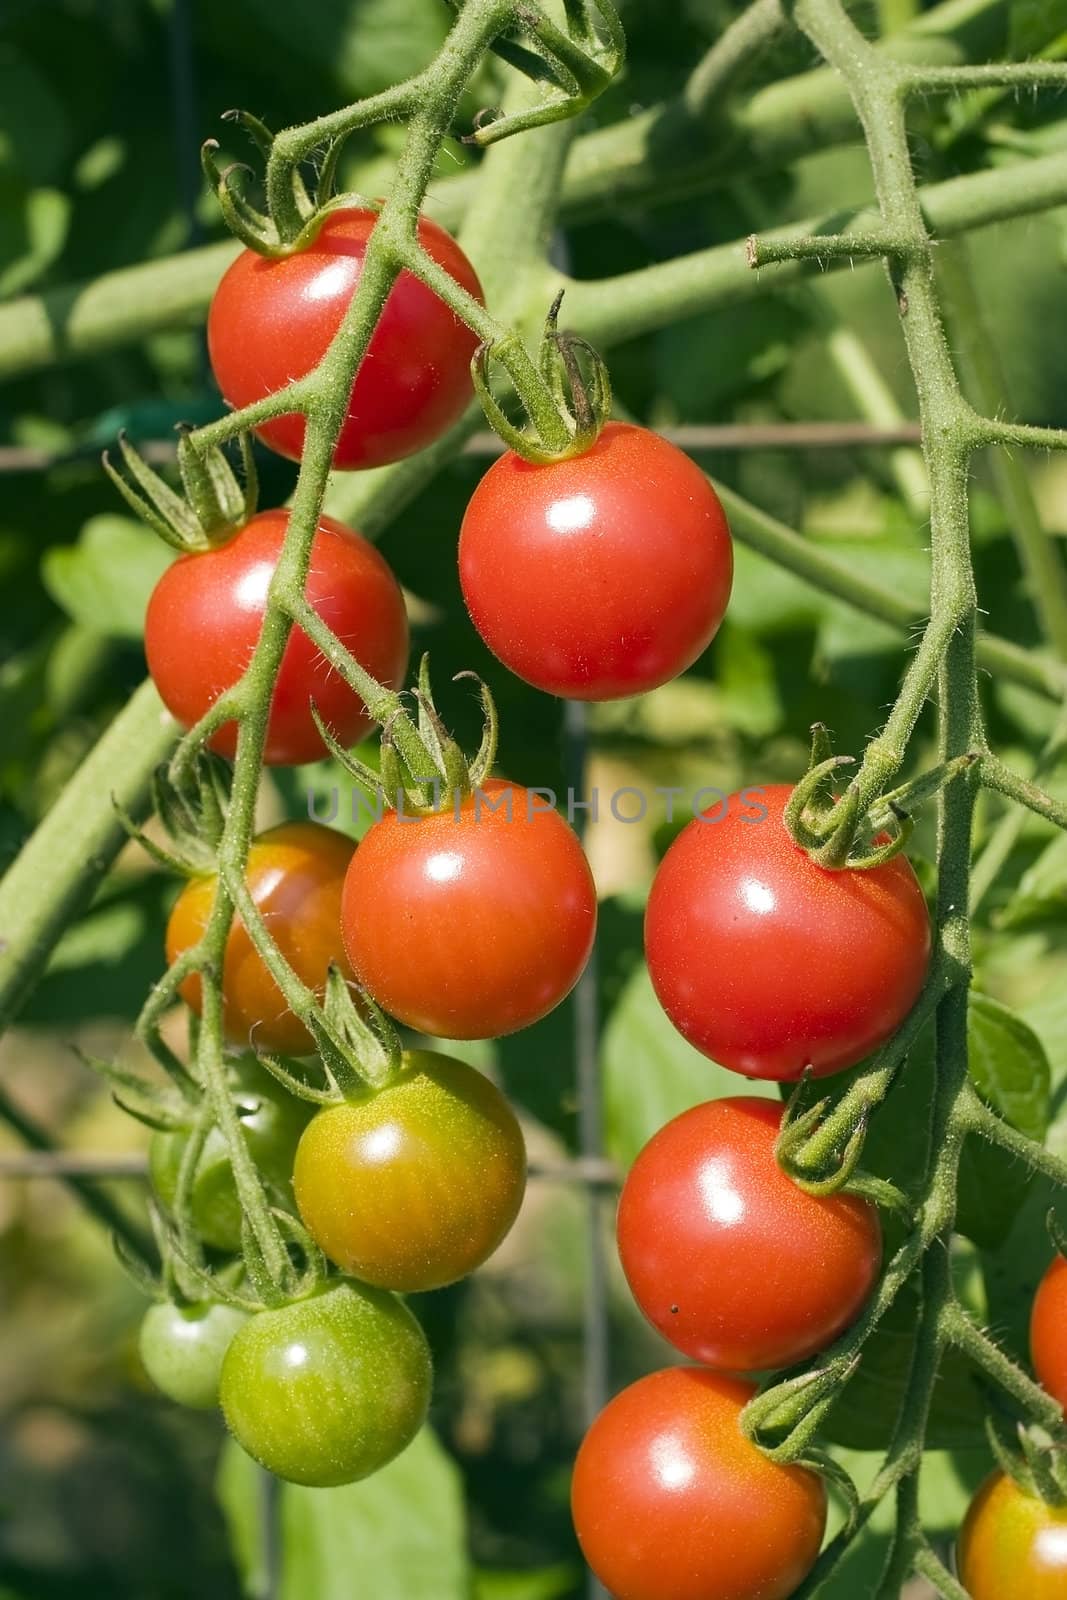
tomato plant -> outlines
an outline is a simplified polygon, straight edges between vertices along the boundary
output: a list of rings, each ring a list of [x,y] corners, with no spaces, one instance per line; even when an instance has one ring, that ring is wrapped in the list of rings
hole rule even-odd
[[[881,1263],[881,1229],[875,1207],[845,1193],[823,1197],[806,1194],[779,1169],[774,1152],[785,1109],[763,1098],[727,1098],[696,1107],[668,1123],[641,1151],[623,1186],[617,1222],[620,1259],[636,1301],[658,1331],[691,1358],[721,1370],[751,1372],[792,1366],[826,1347],[854,1320],[871,1290]]]
[[[268,1470],[289,1481],[321,1488],[365,1478],[401,1453],[424,1422],[429,1398],[432,1365],[425,1339],[414,1317],[397,1298],[373,1288],[341,1281],[310,1297],[253,1315],[234,1336],[223,1362],[219,1397],[228,1426],[242,1447]]]
[[[999,1465],[1051,1522],[1024,1549],[1055,1549],[1067,1484],[1059,1261],[1035,1303],[1029,1375],[1024,1326],[1066,1185],[1065,990],[1067,575],[1055,496],[1067,337],[1056,259],[1067,184],[1062,8],[1003,0],[628,1],[602,0],[332,0],[325,6],[7,6],[0,80],[0,381],[13,378],[0,430],[0,1029],[20,1024],[0,1062],[0,1253],[4,1274],[0,1572],[24,1592],[230,1595],[236,1581],[321,1600],[335,1573],[408,1600],[585,1589],[559,1494],[582,1435],[616,1383],[624,1392],[591,1429],[575,1487],[579,1534],[614,1589],[817,1593],[962,1593],[946,1558],[992,1421]],[[225,1315],[240,1324],[223,1362],[233,1437],[217,1461],[218,1417],[154,1413],[130,1431],[130,1352],[141,1315],[84,1229],[103,1225],[149,1304],[144,1355],[166,1390],[210,1402]],[[266,1495],[249,1451],[311,1483],[370,1471],[409,1437],[429,1398],[425,1343],[396,1299],[412,1289],[438,1359],[434,1427],[372,1487]],[[612,1296],[604,1210],[626,1166],[619,1250],[651,1329]],[[660,1329],[705,1370],[657,1379],[655,1427],[639,1385]],[[189,129],[219,105],[242,106],[201,150],[209,193],[194,194]],[[786,1102],[738,1110],[730,1072],[795,1085]],[[446,726],[437,689],[473,665],[457,720]],[[522,1127],[532,1187],[492,1270],[476,1271],[516,1216],[524,1169]],[[297,817],[358,830],[380,817],[359,851]],[[835,1489],[835,1524],[812,1568],[824,1497]],[[475,1039],[450,1062],[421,1031]],[[71,1042],[112,1093],[91,1099]],[[136,1434],[136,1473],[114,1448]]]
[[[1043,1277],[1033,1304],[1030,1329],[1031,1352],[1034,1367],[1040,1383],[1061,1405],[1067,1408],[1067,1262],[1062,1255],[1057,1255]]]
[[[303,1133],[296,1157],[293,1185],[301,1217],[318,1245],[333,1262],[362,1281],[406,1293],[434,1289],[469,1274],[493,1253],[516,1219],[525,1188],[526,1160],[522,1131],[507,1101],[486,1077],[460,1061],[428,1051],[409,1052],[395,1081],[359,1100],[320,1111]]]
[[[972,1600],[1060,1600],[1067,1580],[1067,1508],[1050,1506],[1035,1496],[1027,1493],[1002,1472],[989,1477],[971,1504],[960,1537],[958,1562],[960,1579]]]
[[[145,620],[145,646],[150,672],[163,701],[178,720],[190,727],[208,712],[219,696],[236,685],[251,661],[261,632],[271,582],[285,541],[290,514],[280,510],[261,512],[224,543],[210,550],[182,555],[164,572],[151,595]],[[408,628],[402,593],[387,563],[365,539],[333,518],[321,516],[313,543],[305,592],[308,602],[369,673],[393,687],[401,683],[408,659]],[[264,760],[275,765],[315,761],[325,752],[312,716],[312,706],[339,740],[351,744],[362,738],[373,726],[362,701],[299,628],[290,633],[271,699]],[[211,736],[210,748],[232,758],[236,748],[236,725],[228,721]]]
[[[143,1319],[139,1334],[138,1349],[146,1372],[158,1389],[171,1400],[193,1409],[212,1409],[218,1404],[222,1363],[234,1335],[246,1320],[246,1313],[236,1308],[222,1303],[198,1303],[180,1306],[172,1303],[161,1303],[151,1307]]]
[[[474,623],[491,650],[519,677],[548,693],[597,701],[638,694],[664,683],[689,667],[707,646],[721,622],[729,598],[733,566],[731,540],[721,504],[703,472],[677,448],[647,429],[610,422],[588,453],[539,466],[510,451],[491,467],[472,495],[459,535],[459,568],[464,597]]]
[[[616,1600],[786,1600],[807,1575],[818,1553],[826,1521],[826,1493],[820,1478],[805,1469],[772,1462],[742,1435],[738,1417],[755,1388],[741,1380],[701,1370],[678,1368],[652,1374],[619,1393],[593,1422],[578,1452],[571,1491],[575,1528],[587,1561]]]
[[[235,407],[247,406],[312,371],[326,354],[358,287],[377,211],[346,207],[328,213],[311,242],[281,259],[266,258],[251,249],[243,251],[225,273],[214,294],[208,317],[208,345],[212,367],[223,395]],[[367,468],[391,462],[425,448],[457,421],[472,397],[470,364],[478,339],[424,283],[404,269],[391,290],[369,346],[366,362],[352,388],[333,458],[338,468]],[[428,217],[419,218],[418,242],[429,258],[479,302],[483,293],[472,265],[449,234]],[[304,418],[289,414],[261,425],[256,432],[274,450],[298,460],[304,445]]]
[[[245,1056],[230,1064],[229,1075],[242,1135],[270,1192],[281,1200],[291,1194],[291,1178],[297,1146],[313,1109],[286,1092],[252,1056]],[[208,1133],[197,1167],[190,1197],[191,1220],[204,1242],[217,1249],[235,1253],[241,1246],[242,1212],[224,1136],[216,1125]],[[190,1133],[185,1129],[154,1132],[149,1145],[149,1170],[154,1191],[165,1207],[172,1209],[177,1195],[181,1160]]]
[[[816,1077],[840,1071],[869,1055],[897,1029],[918,998],[930,961],[931,931],[924,897],[910,865],[901,856],[866,871],[821,869],[793,840],[782,823],[789,787],[768,784],[732,795],[689,823],[669,849],[655,877],[645,918],[645,946],[650,974],[658,996],[672,1022],[691,1043],[720,1064],[751,1077],[794,1081],[810,1065]]]
[[[345,964],[340,938],[341,899],[345,873],[354,850],[350,838],[311,821],[281,824],[259,835],[250,847],[245,877],[251,896],[296,976],[313,991],[322,992],[331,963]],[[312,1052],[315,1043],[304,1025],[291,1011],[243,925],[235,920],[227,939],[223,968],[223,1017],[227,1036],[233,1043],[300,1056]],[[166,937],[167,961],[173,963],[202,937],[210,919],[218,879],[212,874],[192,878],[179,895],[169,918]],[[198,1014],[201,1008],[201,981],[195,972],[181,984],[181,996]]]
[[[510,1033],[542,1018],[570,992],[588,961],[596,924],[596,896],[590,869],[575,834],[545,801],[519,786],[494,779],[448,808],[415,818],[388,813],[369,830],[352,860],[344,885],[342,920],[345,945],[354,973],[386,1011],[413,1028],[444,1038],[484,1038]]]

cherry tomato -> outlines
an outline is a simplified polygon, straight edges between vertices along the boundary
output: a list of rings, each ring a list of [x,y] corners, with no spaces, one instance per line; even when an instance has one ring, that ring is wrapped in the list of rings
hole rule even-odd
[[[1067,1507],[1054,1507],[1024,1492],[1010,1477],[998,1472],[990,1475],[970,1505],[960,1537],[958,1559],[960,1580],[972,1600],[1062,1600],[1067,1591]]]
[[[251,1154],[272,1194],[283,1203],[291,1199],[291,1178],[297,1145],[313,1111],[311,1105],[292,1096],[252,1057],[244,1057],[232,1066],[233,1091],[242,1130]],[[214,1126],[208,1133],[193,1182],[190,1204],[192,1224],[203,1242],[217,1249],[234,1252],[240,1248],[242,1213],[222,1131]],[[166,1209],[174,1209],[180,1166],[188,1135],[185,1130],[154,1132],[149,1147],[149,1171],[154,1190]]]
[[[206,330],[213,373],[226,400],[237,409],[264,398],[315,369],[335,337],[358,284],[376,215],[371,209],[345,208],[328,213],[312,244],[287,257],[271,259],[245,249],[224,274],[212,301]],[[473,396],[470,366],[479,339],[431,290],[405,268],[393,286],[356,379],[333,459],[338,468],[365,468],[392,462],[426,447],[457,421]],[[449,234],[424,216],[418,222],[418,240],[424,251],[480,303],[485,300],[474,268]],[[301,458],[305,425],[301,415],[287,415],[264,424],[255,431],[271,448],[293,459]]]
[[[674,1367],[639,1380],[614,1398],[594,1421],[577,1455],[572,1488],[572,1510],[577,1534],[588,1564],[616,1600],[785,1600],[807,1576],[818,1554],[826,1523],[826,1493],[821,1479],[806,1469],[773,1463],[743,1436],[739,1415],[756,1388],[749,1383],[702,1370]]]
[[[723,508],[705,475],[682,451],[645,428],[609,422],[587,454],[545,465],[533,465],[510,451],[491,467],[474,492],[461,527],[458,567],[464,596],[474,624],[490,649],[514,673],[535,687],[560,696],[597,701],[638,694],[664,683],[689,667],[709,644],[725,613],[732,581],[732,544]]]
[[[748,1097],[723,1099],[699,1106],[670,1121],[641,1151],[623,1186],[618,1213],[618,1240],[621,1262],[636,1301],[655,1328],[689,1357],[717,1369],[751,1372],[790,1366],[825,1348],[855,1319],[872,1289],[881,1262],[881,1230],[876,1208],[853,1195],[815,1197],[804,1192],[780,1170],[773,1152],[785,1109],[775,1102]]]
[[[287,962],[306,986],[322,994],[331,962],[346,968],[340,930],[343,879],[355,846],[347,836],[312,822],[284,823],[259,835],[250,848],[245,877],[254,900]],[[225,1034],[234,1043],[297,1056],[312,1053],[315,1044],[309,1032],[288,1008],[282,994],[239,919],[233,919],[223,961],[223,1005]],[[200,939],[210,918],[216,890],[216,875],[192,878],[178,897],[166,928],[166,954],[170,964]],[[181,984],[180,994],[198,1015],[201,1010],[201,978],[194,973]]]
[[[308,1125],[299,1145],[294,1172],[294,1188],[301,1217],[315,1241],[333,1262],[362,1281],[405,1292],[435,1289],[472,1272],[494,1252],[516,1219],[523,1197],[527,1169],[522,1131],[505,1098],[487,1078],[462,1062],[433,1052],[407,1052],[401,1074],[389,1085],[362,1098],[321,1111]]]
[[[236,1334],[223,1361],[220,1398],[226,1421],[237,1442],[265,1468],[288,1481],[326,1488],[355,1481],[380,1469],[407,1447],[425,1420],[432,1382],[431,1356],[421,1327],[401,1301],[382,1291],[348,1282],[334,1282],[308,1298],[254,1314]]]
[[[178,721],[190,727],[242,676],[259,641],[269,585],[283,547],[290,512],[272,509],[256,516],[227,542],[208,551],[180,556],[161,576],[150,599],[146,616],[145,645],[149,669],[161,698]],[[323,515],[314,538],[305,592],[309,603],[372,677],[392,689],[402,684],[408,659],[409,637],[402,592],[384,558],[360,534]],[[293,628],[283,656],[270,711],[265,752],[267,764],[297,764],[321,759],[326,750],[312,717],[312,704],[342,744],[355,744],[374,726],[364,705],[301,630]],[[210,748],[232,759],[236,749],[236,723],[230,721],[210,737]]]
[[[901,856],[871,870],[824,870],[792,842],[781,818],[791,789],[777,785],[743,790],[694,819],[669,848],[655,877],[645,917],[645,949],[653,986],[669,1018],[688,1041],[719,1064],[753,1078],[795,1081],[809,1064],[817,1078],[841,1070],[865,1058],[895,1032],[919,997],[929,964],[931,944],[929,915],[911,865]]]
[[[544,800],[515,785],[494,779],[457,804],[425,817],[386,815],[370,829],[353,858],[345,881],[342,916],[345,943],[354,973],[384,1009],[420,1032],[447,1038],[497,1037],[527,1026],[551,1011],[572,989],[588,960],[595,932],[596,898],[591,872],[576,835]]]
[[[160,1391],[178,1404],[197,1409],[211,1409],[217,1405],[222,1362],[233,1336],[247,1319],[247,1313],[235,1307],[220,1303],[203,1303],[186,1306],[163,1303],[152,1306],[143,1319],[139,1335],[139,1352],[146,1372]]]
[[[1033,1305],[1030,1331],[1032,1359],[1039,1383],[1067,1410],[1067,1262],[1062,1255],[1057,1255],[1048,1269],[1040,1285]]]

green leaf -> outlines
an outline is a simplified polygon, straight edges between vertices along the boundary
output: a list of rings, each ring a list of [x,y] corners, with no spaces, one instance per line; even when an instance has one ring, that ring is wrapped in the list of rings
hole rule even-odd
[[[1005,928],[1013,928],[1051,917],[1061,917],[1067,907],[1067,833],[1059,833],[1049,843],[1029,868],[1022,874],[1016,892],[998,919],[998,926]]]
[[[1051,1084],[1051,1068],[1044,1046],[1034,1029],[1021,1017],[987,995],[973,990],[970,997],[968,1027],[970,1075],[976,1088],[1013,1126],[1033,1139],[1043,1140],[1049,1124]]]
[[[752,1082],[708,1060],[679,1034],[663,1011],[655,995],[646,969],[642,967],[626,983],[605,1027],[602,1046],[602,1064],[606,1143],[611,1156],[628,1166],[648,1139],[671,1118],[699,1103],[729,1095],[754,1095],[776,1099],[776,1084]]]
[[[774,662],[770,652],[749,631],[726,622],[720,630],[715,647],[716,682],[729,726],[743,734],[756,738],[764,738],[780,729],[784,719],[784,711],[776,680]]]
[[[284,1483],[277,1489],[283,1566],[277,1600],[348,1600],[372,1574],[374,1600],[469,1600],[471,1580],[466,1551],[465,1513],[459,1472],[428,1427],[398,1459],[366,1481],[333,1489],[311,1489]],[[228,1522],[233,1550],[250,1600],[259,1600],[265,1593],[263,1562],[264,1473],[231,1441],[223,1450],[218,1481],[219,1499]]]
[[[473,1600],[560,1600],[573,1594],[578,1580],[578,1570],[567,1563],[525,1571],[498,1571],[484,1570],[475,1573]]]
[[[144,611],[153,588],[172,558],[170,550],[136,521],[106,513],[92,518],[83,527],[76,545],[47,549],[42,559],[42,579],[50,595],[71,618],[98,633],[120,638],[139,639],[143,632]]]
[[[1045,1137],[1050,1111],[1051,1071],[1043,1046],[1034,1031],[1022,1019],[985,994],[971,992],[968,1019],[969,1070],[976,1090],[1012,1125],[1038,1141]],[[1023,1164],[986,1142],[972,1139],[965,1146],[960,1165],[957,1224],[960,1232],[987,1249],[1002,1243],[1027,1195],[1031,1177]]]
[[[1008,58],[1021,59],[1039,54],[1054,39],[1067,28],[1067,0],[1014,0],[1008,11],[1010,22],[1007,52]]]

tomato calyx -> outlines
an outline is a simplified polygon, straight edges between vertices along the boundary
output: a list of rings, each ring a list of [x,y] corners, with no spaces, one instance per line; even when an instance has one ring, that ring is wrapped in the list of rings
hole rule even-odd
[[[526,384],[522,393],[533,431],[513,424],[491,390],[490,363],[493,358],[504,360],[504,348],[482,344],[475,353],[471,369],[475,388],[489,423],[513,452],[533,464],[542,465],[584,454],[593,446],[610,415],[612,394],[609,374],[603,359],[589,342],[576,333],[558,330],[558,317],[564,291],[560,290],[548,311],[537,358],[539,385]]]
[[[775,1147],[775,1160],[785,1175],[805,1193],[821,1198],[847,1192],[896,1213],[909,1224],[914,1220],[914,1207],[910,1197],[893,1183],[861,1170],[860,1165],[872,1107],[864,1103],[830,1141],[822,1135],[832,1101],[826,1096],[807,1106],[812,1074],[808,1067],[789,1097]],[[888,1086],[878,1082],[879,1099]],[[896,1071],[896,1066],[888,1070],[890,1083]],[[873,1072],[879,1072],[876,1056]]]
[[[982,754],[972,750],[917,776],[869,801],[861,788],[862,771],[841,795],[837,778],[842,767],[853,765],[853,757],[833,755],[826,726],[817,723],[812,730],[812,747],[808,770],[795,788],[785,809],[784,822],[795,843],[807,852],[818,865],[829,870],[869,870],[885,864],[903,851],[914,828],[914,809],[976,766]]]
[[[254,171],[247,163],[234,162],[222,167],[217,158],[220,143],[212,138],[201,146],[201,165],[231,232],[249,248],[266,257],[279,258],[296,253],[311,244],[327,211],[342,205],[353,205],[378,210],[381,203],[357,194],[334,195],[337,167],[345,136],[341,135],[328,144],[320,162],[316,165],[310,190],[299,167],[292,167],[286,176],[286,204],[263,211],[252,204],[243,191],[244,176]],[[249,137],[266,164],[270,161],[275,136],[259,118],[244,109],[232,109],[222,114],[222,120],[238,125]]]
[[[430,679],[428,654],[422,655],[417,684],[411,695],[417,709],[414,723],[406,708],[393,713],[383,725],[380,747],[380,768],[377,772],[346,749],[323,722],[314,706],[311,711],[319,732],[332,756],[372,800],[381,796],[385,804],[410,819],[450,809],[485,782],[495,763],[499,733],[499,718],[489,686],[471,670],[454,674],[453,682],[471,680],[478,686],[484,725],[478,751],[469,758],[449,732],[436,707]]]
[[[249,435],[239,434],[240,476],[234,470],[220,446],[198,446],[194,431],[186,424],[180,424],[177,457],[182,493],[176,493],[130,444],[124,431],[117,438],[125,474],[113,465],[106,450],[101,459],[107,475],[136,515],[170,546],[183,553],[203,552],[223,543],[254,516],[258,498],[258,479]]]
[[[390,1085],[403,1072],[403,1051],[398,1033],[386,1015],[367,992],[348,978],[335,963],[327,975],[322,1011],[324,1025],[320,1026],[315,1018],[309,1020],[319,1046],[325,1085],[313,1084],[293,1073],[281,1058],[269,1052],[260,1052],[256,1059],[295,1097],[323,1108],[364,1097],[367,1093]]]
[[[985,1418],[985,1430],[990,1447],[998,1465],[1005,1475],[1013,1480],[1024,1494],[1057,1509],[1067,1506],[1067,1450],[1062,1437],[1055,1437],[1037,1422],[1026,1424],[1007,1418],[992,1405]]]
[[[497,109],[483,111],[475,118],[474,131],[463,138],[463,142],[485,147],[526,129],[542,126],[577,113],[593,102],[610,84],[625,60],[626,39],[613,0],[579,0],[579,4],[567,6],[565,29],[560,27],[538,12],[518,5],[509,31],[489,44],[492,52],[548,92],[533,109],[508,115]],[[461,0],[448,0],[457,10]]]

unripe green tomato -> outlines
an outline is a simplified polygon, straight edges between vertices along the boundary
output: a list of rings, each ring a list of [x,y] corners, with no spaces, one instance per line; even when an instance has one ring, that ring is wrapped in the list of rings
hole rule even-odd
[[[293,1187],[303,1222],[324,1253],[345,1271],[367,1283],[404,1292],[433,1290],[470,1273],[493,1253],[516,1220],[525,1189],[526,1155],[522,1131],[506,1099],[484,1075],[458,1060],[433,1052],[406,1052],[401,1074],[385,1088],[320,1112],[305,1128],[296,1156]]]
[[[218,1405],[220,1376],[224,1357],[236,1332],[247,1321],[247,1313],[231,1305],[204,1302],[186,1306],[164,1303],[153,1305],[142,1320],[139,1336],[139,1352],[146,1372],[158,1389],[176,1403],[196,1409],[210,1409]]]
[[[236,1334],[224,1359],[219,1396],[227,1424],[238,1443],[266,1469],[289,1481],[315,1487],[335,1486],[362,1479],[387,1464],[409,1444],[425,1420],[431,1391],[432,1369],[430,1353],[422,1329],[407,1307],[390,1293],[336,1279],[313,1296],[253,1315]]]
[[[240,1058],[231,1070],[240,1123],[252,1158],[266,1184],[279,1200],[290,1200],[293,1163],[300,1138],[314,1107],[288,1093],[252,1056]],[[193,1225],[200,1238],[213,1248],[233,1252],[241,1247],[242,1213],[223,1134],[216,1125],[207,1136],[192,1188],[191,1211]],[[155,1132],[149,1145],[149,1168],[152,1186],[163,1205],[172,1211],[176,1197],[181,1160],[189,1134],[185,1130]]]

